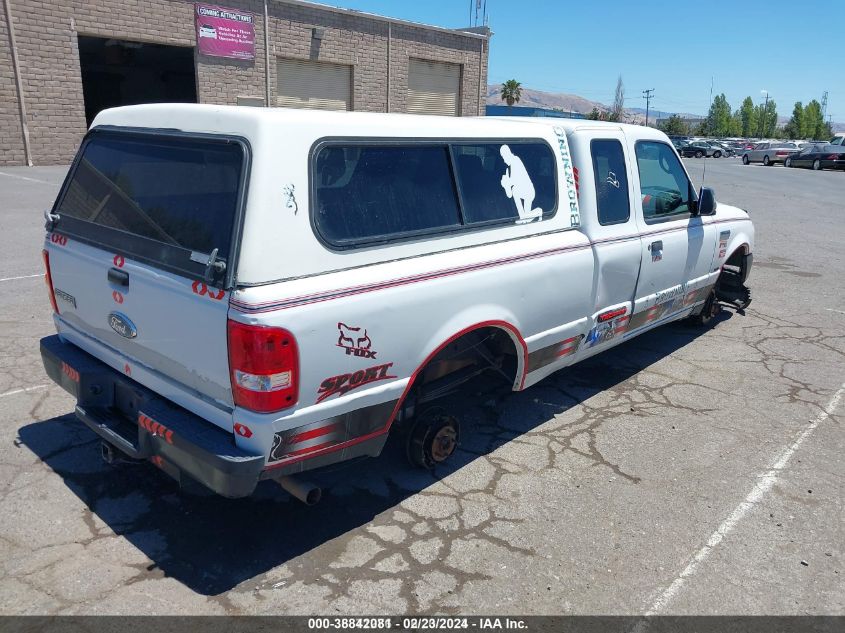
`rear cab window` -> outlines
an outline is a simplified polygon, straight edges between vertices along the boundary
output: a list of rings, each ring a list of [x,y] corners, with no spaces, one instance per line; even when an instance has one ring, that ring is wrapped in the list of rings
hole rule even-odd
[[[630,208],[625,158],[622,144],[616,139],[592,139],[591,144],[591,151],[595,182],[598,218],[600,225],[605,226],[627,222],[630,216]]]
[[[94,129],[85,139],[53,210],[60,218],[55,229],[93,245],[124,254],[166,270],[196,278],[203,278],[211,253],[226,268],[234,256],[235,234],[244,200],[249,155],[245,141],[232,138],[150,132]]]
[[[312,220],[318,236],[331,247],[348,248],[415,238],[420,236],[518,223],[539,222],[553,217],[556,211],[557,189],[556,158],[549,145],[545,141],[462,142],[438,141],[409,143],[343,139],[318,142],[312,153]]]

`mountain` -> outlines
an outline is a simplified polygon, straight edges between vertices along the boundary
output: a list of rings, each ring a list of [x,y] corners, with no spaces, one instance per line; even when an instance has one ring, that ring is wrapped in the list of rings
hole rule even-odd
[[[597,101],[592,101],[578,95],[565,93],[553,93],[523,87],[521,101],[513,107],[539,107],[588,114],[595,108],[601,111],[609,111],[611,106]],[[486,105],[501,105],[505,103],[500,98],[501,88],[500,84],[491,84],[487,86]],[[625,121],[632,123],[643,123],[645,118],[645,108],[634,107],[625,109]],[[703,118],[703,114],[679,113],[671,112],[685,118]],[[833,131],[845,131],[845,123],[833,122]],[[655,120],[659,112],[653,108],[650,112],[650,120]],[[778,125],[784,125],[790,118],[781,116],[778,120]],[[662,117],[668,116],[668,112],[660,110],[658,115]]]
[[[610,111],[610,106],[597,101],[592,101],[578,95],[563,93],[553,93],[522,87],[522,94],[519,104],[513,107],[537,107],[588,114],[595,108],[601,111]],[[501,105],[505,103],[501,100],[501,86],[497,84],[490,84],[487,89],[486,104],[491,105]],[[625,121],[631,123],[643,123],[645,119],[645,108],[625,108]],[[682,117],[697,118],[702,115],[679,113]],[[655,120],[658,113],[653,108],[650,112],[650,120]],[[662,112],[660,116],[666,116],[666,112]]]

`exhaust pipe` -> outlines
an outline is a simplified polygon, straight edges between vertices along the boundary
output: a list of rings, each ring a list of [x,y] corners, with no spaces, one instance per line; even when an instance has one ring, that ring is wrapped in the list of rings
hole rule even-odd
[[[322,493],[321,488],[310,483],[285,476],[276,480],[279,485],[288,493],[302,502],[309,506],[316,505],[321,499]]]

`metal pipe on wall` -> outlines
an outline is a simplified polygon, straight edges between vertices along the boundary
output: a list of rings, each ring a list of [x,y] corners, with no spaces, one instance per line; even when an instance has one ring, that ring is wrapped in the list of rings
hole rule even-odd
[[[268,0],[264,0],[264,37],[265,59],[265,107],[270,107],[270,75],[269,77],[270,67],[269,38],[269,31],[270,27],[269,23]]]
[[[23,90],[14,29],[12,17],[11,0],[5,0],[4,2],[11,49],[13,70],[18,98],[20,118],[24,145],[25,159],[28,166],[33,166],[28,127],[27,120],[27,115]]]
[[[386,98],[386,112],[390,113],[390,89],[391,67],[391,50],[392,28],[392,23],[388,22],[387,52],[387,61]]]

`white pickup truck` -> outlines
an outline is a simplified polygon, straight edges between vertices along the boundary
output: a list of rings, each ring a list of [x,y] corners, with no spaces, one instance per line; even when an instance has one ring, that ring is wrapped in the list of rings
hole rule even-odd
[[[716,202],[710,189],[696,191],[667,136],[650,128],[588,121],[441,117],[160,104],[102,111],[85,138],[48,218],[44,257],[57,334],[40,341],[47,374],[77,398],[76,416],[103,439],[103,456],[149,460],[179,481],[194,480],[229,498],[250,495],[260,480],[274,480],[303,500],[316,501],[320,491],[293,477],[297,473],[358,457],[379,455],[389,432],[404,432],[411,461],[428,468],[450,457],[459,440],[459,423],[437,402],[480,374],[500,378],[511,390],[525,390],[548,375],[657,326],[687,317],[706,323],[725,302],[742,310],[751,299],[745,284],[752,262],[754,229],[746,211]]]

